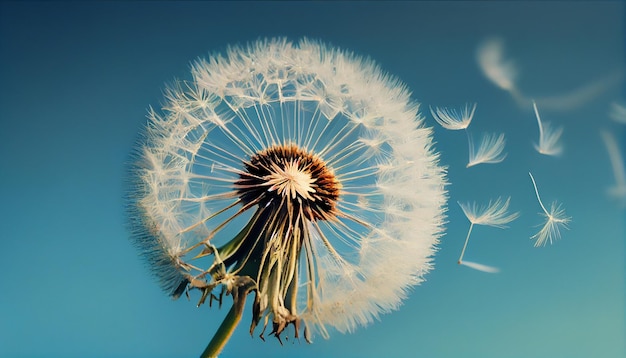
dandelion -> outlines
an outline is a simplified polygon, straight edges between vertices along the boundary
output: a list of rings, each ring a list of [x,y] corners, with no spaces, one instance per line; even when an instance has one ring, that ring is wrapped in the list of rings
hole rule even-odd
[[[468,168],[483,163],[497,163],[501,162],[505,159],[507,154],[503,152],[505,144],[505,135],[503,134],[495,135],[497,134],[487,134],[483,136],[480,146],[476,150],[473,141],[470,135],[468,133],[469,159],[467,166]]]
[[[443,127],[449,130],[458,130],[467,129],[471,122],[477,105],[478,104],[474,103],[470,111],[469,105],[466,105],[462,112],[458,112],[454,109],[441,108],[437,107],[433,110],[431,106],[430,110],[432,115],[437,122]]]
[[[555,156],[561,154],[562,150],[562,147],[559,141],[561,135],[564,129],[561,127],[554,129],[550,126],[552,125],[548,122],[542,123],[539,114],[536,103],[537,102],[533,101],[533,106],[537,121],[539,129],[539,143],[534,145],[536,150],[540,153],[546,155]]]
[[[510,201],[510,197],[503,201],[500,197],[495,201],[490,201],[486,207],[478,207],[476,203],[458,203],[469,221],[470,225],[461,254],[458,260],[458,264],[463,264],[469,267],[486,272],[496,272],[499,270],[493,267],[472,262],[464,262],[463,259],[472,230],[474,225],[479,225],[490,226],[500,228],[506,228],[507,224],[519,217],[519,213],[507,214]]]
[[[626,200],[626,171],[624,167],[624,160],[622,157],[618,144],[614,137],[610,132],[601,129],[600,133],[605,144],[610,160],[615,180],[615,185],[609,189],[609,194],[618,199]]]
[[[161,112],[151,111],[146,132],[136,151],[137,161],[132,170],[133,185],[129,202],[134,240],[155,273],[164,289],[175,298],[191,290],[201,291],[198,306],[207,300],[222,303],[224,293],[233,297],[233,305],[202,356],[219,354],[242,316],[247,295],[253,292],[251,335],[258,327],[262,338],[268,326],[279,341],[286,328],[292,324],[297,338],[302,326],[307,342],[315,331],[326,338],[331,327],[341,332],[350,332],[399,307],[409,288],[421,282],[432,267],[432,258],[443,229],[446,195],[445,169],[439,166],[431,135],[406,87],[398,80],[382,72],[373,62],[307,39],[295,44],[281,38],[228,49],[227,55],[194,62],[191,81],[181,82],[166,92],[166,102]]]
[[[546,217],[546,222],[539,232],[530,238],[536,240],[534,245],[535,247],[544,246],[549,241],[551,245],[554,240],[560,239],[561,236],[560,231],[561,227],[567,228],[567,224],[571,221],[571,217],[567,217],[563,208],[556,202],[552,202],[550,211],[547,210],[543,204],[540,197],[535,180],[532,174],[529,172],[530,177],[539,203],[543,211],[542,215]]]

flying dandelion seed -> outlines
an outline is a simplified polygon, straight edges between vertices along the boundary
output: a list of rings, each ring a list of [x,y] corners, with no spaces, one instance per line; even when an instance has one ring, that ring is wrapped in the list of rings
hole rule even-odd
[[[466,105],[462,111],[458,112],[454,109],[441,108],[437,107],[433,111],[432,106],[430,109],[431,113],[434,118],[440,125],[446,129],[451,130],[458,130],[467,129],[471,122],[477,105],[478,104],[474,103],[470,111],[469,105]]]
[[[458,260],[458,264],[462,264],[471,268],[486,272],[494,273],[500,271],[497,268],[472,262],[465,262],[463,259],[468,243],[474,225],[490,226],[500,228],[506,228],[506,225],[519,217],[519,213],[507,214],[510,201],[510,197],[504,202],[500,197],[495,201],[490,201],[486,207],[478,207],[476,203],[458,203],[469,221],[470,221],[470,226],[460,256]]]
[[[585,83],[564,93],[538,99],[543,108],[547,108],[552,110],[565,111],[570,111],[576,109],[589,103],[593,100],[597,98],[611,88],[621,84],[624,77],[624,71],[621,69],[617,69],[604,76]],[[525,108],[532,100],[528,98],[518,95],[518,103],[522,104]]]
[[[518,67],[514,60],[510,59],[505,56],[504,39],[496,37],[492,37],[484,40],[477,46],[476,55],[476,60],[480,69],[486,78],[498,87],[508,92],[520,107],[525,108],[533,101],[516,87],[516,82],[519,72]],[[548,97],[540,98],[543,107],[555,110],[571,110],[581,106],[596,98],[610,88],[621,83],[625,72],[621,69],[617,69],[605,76],[589,82],[567,92]]]
[[[507,155],[502,153],[504,149],[505,141],[504,133],[498,136],[494,135],[487,135],[483,136],[479,149],[475,149],[472,138],[467,129],[471,122],[476,108],[476,103],[474,103],[471,109],[467,104],[462,112],[458,112],[454,109],[441,108],[437,107],[434,109],[430,108],[431,113],[435,120],[444,128],[450,130],[465,130],[467,136],[469,149],[469,160],[467,167],[485,163],[498,163],[504,160]]]
[[[454,109],[441,108],[437,107],[434,109],[430,108],[431,113],[435,120],[444,128],[450,130],[465,130],[467,136],[469,149],[469,160],[467,167],[485,163],[498,163],[503,161],[506,157],[506,153],[503,154],[505,143],[505,137],[503,133],[498,136],[490,134],[484,135],[478,150],[474,146],[473,141],[467,129],[471,122],[476,108],[476,103],[474,103],[471,110],[467,104],[462,112],[458,112]]]
[[[216,300],[221,303],[224,292],[233,296],[232,308],[203,355],[215,355],[222,349],[241,317],[247,294],[253,293],[251,333],[260,325],[261,338],[271,320],[271,334],[279,339],[287,326],[294,325],[296,338],[302,324],[307,342],[314,331],[328,338],[328,326],[347,333],[399,307],[409,288],[420,283],[432,267],[432,258],[443,229],[446,202],[445,169],[438,165],[438,154],[433,150],[432,129],[423,127],[423,119],[404,84],[383,72],[371,61],[306,39],[295,45],[281,38],[228,49],[227,55],[194,62],[191,81],[181,82],[168,90],[161,114],[151,110],[145,135],[136,152],[137,162],[131,173],[135,184],[130,194],[133,238],[165,290],[175,298],[193,288],[202,292],[199,304]]]
[[[516,65],[512,60],[505,59],[504,52],[504,41],[500,38],[489,38],[482,42],[477,48],[476,57],[478,63],[483,73],[489,80],[502,89],[511,92],[516,92],[515,82],[518,72]]]
[[[552,125],[548,122],[542,122],[535,101],[533,101],[533,106],[537,121],[539,129],[539,143],[534,145],[536,150],[540,153],[545,155],[554,156],[560,155],[562,151],[562,147],[559,141],[561,135],[564,129],[561,127],[554,129],[550,126]]]
[[[506,140],[504,134],[485,134],[482,138],[480,145],[477,150],[474,146],[473,140],[468,132],[469,160],[466,166],[467,168],[480,164],[493,164],[502,162],[506,158],[507,154],[503,153]]]
[[[624,160],[621,154],[618,144],[614,137],[610,132],[601,129],[600,133],[606,147],[610,160],[615,180],[615,185],[609,189],[609,195],[622,201],[622,204],[626,204],[626,171],[624,167]]]
[[[561,236],[560,231],[561,227],[567,228],[567,224],[571,221],[571,217],[566,216],[564,209],[556,202],[552,202],[550,211],[548,211],[543,204],[540,197],[535,180],[532,174],[529,172],[530,177],[539,203],[543,211],[542,215],[546,217],[546,222],[538,233],[530,238],[536,240],[534,245],[535,247],[544,246],[549,241],[551,245],[554,240],[560,239]]]
[[[626,106],[623,105],[615,102],[611,104],[610,116],[615,122],[623,124],[626,124]]]

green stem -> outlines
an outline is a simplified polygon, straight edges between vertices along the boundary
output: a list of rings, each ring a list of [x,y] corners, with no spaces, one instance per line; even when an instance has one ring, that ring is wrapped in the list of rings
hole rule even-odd
[[[227,315],[215,334],[202,354],[201,358],[217,357],[227,343],[241,319],[245,305],[247,294],[254,289],[255,285],[254,281],[248,277],[239,277],[236,281],[236,286],[233,290],[233,304]]]
[[[202,354],[201,358],[215,357],[219,354],[226,344],[237,326],[242,316],[242,310],[238,310],[236,304],[233,305],[216,333]]]

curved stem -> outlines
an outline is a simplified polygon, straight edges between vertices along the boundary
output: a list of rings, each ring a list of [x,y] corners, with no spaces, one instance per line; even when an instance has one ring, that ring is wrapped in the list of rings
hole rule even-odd
[[[216,357],[223,349],[227,343],[241,319],[245,305],[246,297],[249,292],[255,288],[255,282],[248,277],[240,277],[235,284],[236,286],[233,291],[233,304],[224,320],[200,357],[203,358]]]
[[[233,303],[233,305],[216,333],[202,354],[201,358],[217,357],[228,341],[234,331],[240,320],[243,312],[237,312],[237,305]]]
[[[539,203],[541,207],[547,216],[551,216],[550,215],[543,204],[540,198],[535,180],[532,174],[529,172],[530,177],[533,184],[536,195]]]
[[[470,228],[469,228],[464,245],[460,256],[458,260],[458,264],[460,264],[462,263],[462,259],[467,246],[472,229],[475,223],[471,222]]]

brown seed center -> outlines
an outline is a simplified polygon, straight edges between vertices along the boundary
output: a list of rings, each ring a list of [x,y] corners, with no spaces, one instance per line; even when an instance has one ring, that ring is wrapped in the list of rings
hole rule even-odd
[[[304,216],[310,220],[326,220],[336,215],[336,203],[338,199],[341,185],[324,161],[318,156],[310,153],[294,145],[282,145],[270,147],[257,153],[244,163],[244,171],[239,174],[240,179],[235,182],[235,188],[244,205],[256,200],[260,206],[275,205],[279,207],[290,205],[297,210],[301,209]]]

